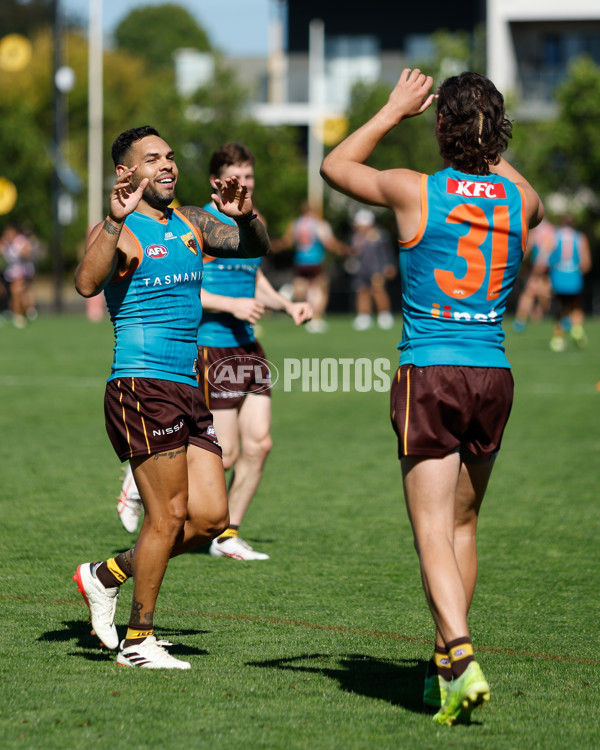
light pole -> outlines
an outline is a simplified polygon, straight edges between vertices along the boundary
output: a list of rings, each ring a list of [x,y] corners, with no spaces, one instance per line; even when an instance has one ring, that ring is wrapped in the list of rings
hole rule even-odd
[[[89,0],[88,53],[88,227],[91,228],[102,220],[102,197],[103,175],[102,147],[103,129],[103,77],[102,0]]]
[[[62,145],[65,133],[66,121],[66,105],[64,93],[59,87],[60,78],[59,72],[63,66],[63,19],[59,0],[54,0],[54,47],[52,83],[53,89],[53,138],[52,145],[53,169],[51,193],[52,197],[52,229],[51,252],[53,260],[54,290],[54,308],[56,312],[61,312],[63,308],[64,255],[62,246],[63,238],[63,228],[60,209],[61,203],[62,185],[60,176],[63,165]]]
[[[323,182],[320,176],[320,167],[324,154],[324,148],[322,139],[319,134],[325,102],[325,38],[324,23],[319,19],[315,19],[310,22],[309,33],[309,103],[311,111],[311,120],[308,131],[308,199],[313,209],[322,214],[323,206]]]

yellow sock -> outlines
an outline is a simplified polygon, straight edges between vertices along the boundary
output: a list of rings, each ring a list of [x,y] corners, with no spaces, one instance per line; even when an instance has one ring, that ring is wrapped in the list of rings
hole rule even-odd
[[[436,648],[433,657],[433,661],[435,665],[435,673],[439,675],[449,682],[452,678],[452,673],[450,663],[450,659],[448,653]]]
[[[238,537],[238,530],[236,526],[236,528],[228,527],[223,533],[219,535],[219,538],[222,539],[234,537]]]
[[[140,641],[155,634],[153,628],[149,629],[146,628],[144,629],[129,626],[127,631],[125,641]]]
[[[117,562],[115,558],[109,558],[106,562],[109,571],[115,578],[118,582],[118,586],[119,585],[125,582],[129,576],[126,572],[124,572]]]
[[[450,660],[453,678],[457,678],[461,676],[472,661],[474,661],[474,654],[472,644],[470,639],[466,637],[451,642],[446,644]]]

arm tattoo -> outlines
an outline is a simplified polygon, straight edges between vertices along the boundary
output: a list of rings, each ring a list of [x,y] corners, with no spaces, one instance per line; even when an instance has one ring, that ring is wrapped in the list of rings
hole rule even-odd
[[[241,227],[228,225],[220,221],[209,212],[194,206],[187,206],[179,209],[201,232],[205,241],[204,252],[214,257],[256,257],[266,255],[271,248],[265,226],[257,219]]]
[[[111,235],[116,235],[120,234],[121,229],[116,227],[107,217],[104,222],[103,227],[104,231]]]

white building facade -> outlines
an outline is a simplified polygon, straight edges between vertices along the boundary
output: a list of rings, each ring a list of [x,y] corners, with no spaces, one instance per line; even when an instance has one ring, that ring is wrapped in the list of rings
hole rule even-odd
[[[554,110],[553,100],[556,87],[566,75],[570,61],[587,54],[600,66],[600,0],[487,0],[487,74],[499,89],[519,103],[520,115],[535,119],[551,116]]]

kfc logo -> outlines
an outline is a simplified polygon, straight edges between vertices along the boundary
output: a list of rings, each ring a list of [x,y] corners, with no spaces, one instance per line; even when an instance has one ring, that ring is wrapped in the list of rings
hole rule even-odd
[[[447,181],[447,193],[461,196],[469,198],[480,198],[495,199],[506,198],[506,194],[503,183],[494,183],[464,180],[457,180],[449,178]]]

